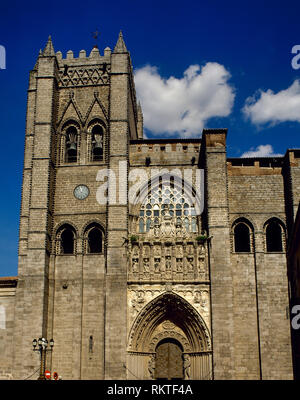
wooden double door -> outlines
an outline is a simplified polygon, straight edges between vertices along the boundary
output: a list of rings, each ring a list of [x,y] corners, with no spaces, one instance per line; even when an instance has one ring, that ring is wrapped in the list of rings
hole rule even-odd
[[[156,348],[155,374],[155,379],[169,379],[167,380],[183,379],[184,375],[183,364],[183,352],[182,347],[179,342],[173,339],[165,339],[159,343]]]

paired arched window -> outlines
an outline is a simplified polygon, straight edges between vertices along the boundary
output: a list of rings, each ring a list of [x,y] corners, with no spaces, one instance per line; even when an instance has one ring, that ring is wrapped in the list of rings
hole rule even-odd
[[[251,232],[250,227],[247,223],[243,221],[238,221],[234,226],[234,251],[237,252],[251,252]]]
[[[103,253],[104,231],[100,224],[96,223],[90,223],[84,232],[83,242],[84,246],[83,250],[84,254],[96,254]],[[63,255],[67,255],[76,254],[76,232],[73,226],[69,224],[63,224],[58,230],[56,236],[56,254]]]
[[[269,253],[270,252],[280,252],[284,251],[284,227],[281,221],[275,218],[273,218],[266,222],[264,227],[265,243],[265,251]],[[233,226],[234,250],[236,252],[252,252],[252,247],[253,227],[248,221],[244,219],[240,219],[235,222]]]
[[[103,243],[104,233],[102,228],[99,224],[95,223],[93,223],[88,226],[85,231],[84,238],[84,253],[87,254],[93,254],[102,253],[103,251]]]
[[[63,124],[60,146],[60,163],[77,163],[79,159],[81,136],[80,134],[81,130],[79,123],[75,120],[70,119]],[[87,141],[86,152],[86,159],[91,162],[102,161],[104,157],[104,140],[105,126],[101,119],[97,118],[88,123],[87,135],[82,137]],[[83,146],[84,150],[85,146]]]
[[[57,235],[57,252],[58,254],[67,255],[74,254],[76,249],[75,250],[76,236],[75,230],[70,224],[66,224],[59,228]]]
[[[276,219],[274,218],[272,219],[266,223],[265,227],[266,249],[267,252],[282,252],[283,250],[283,236],[284,232],[282,224]]]

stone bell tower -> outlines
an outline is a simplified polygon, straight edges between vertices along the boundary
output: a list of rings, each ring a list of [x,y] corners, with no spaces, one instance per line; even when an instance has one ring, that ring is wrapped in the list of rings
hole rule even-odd
[[[47,358],[47,367],[67,379],[125,379],[127,328],[126,284],[127,268],[124,240],[128,235],[127,175],[128,167],[129,141],[138,138],[137,127],[141,127],[141,111],[137,108],[130,56],[121,33],[113,51],[107,47],[102,55],[95,46],[88,56],[84,50],[80,51],[77,59],[71,50],[63,57],[61,52],[55,52],[50,36],[44,50],[40,52],[36,64],[30,73],[28,94],[19,247],[19,263],[14,336],[14,378],[22,379],[34,372],[39,366],[38,355],[32,351],[32,339],[42,337],[55,339],[53,351]],[[107,178],[107,169],[114,171],[118,183],[120,172],[125,181],[121,187],[117,186],[115,202],[99,201],[99,188]]]

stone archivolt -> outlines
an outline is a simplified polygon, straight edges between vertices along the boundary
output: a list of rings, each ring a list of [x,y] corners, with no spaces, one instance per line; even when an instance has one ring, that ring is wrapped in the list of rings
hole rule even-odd
[[[210,326],[210,308],[209,289],[207,285],[179,284],[174,285],[170,284],[163,285],[157,284],[131,284],[128,289],[128,308],[129,312],[128,317],[128,327],[130,328],[140,312],[148,304],[159,296],[171,292],[178,295],[185,300],[196,309],[203,319],[208,327]]]
[[[185,351],[192,352],[206,352],[211,350],[211,343],[209,330],[204,320],[194,307],[180,296],[173,292],[169,292],[160,295],[146,305],[139,313],[132,325],[129,336],[128,351],[153,352],[157,343],[164,338],[176,338],[182,345]]]

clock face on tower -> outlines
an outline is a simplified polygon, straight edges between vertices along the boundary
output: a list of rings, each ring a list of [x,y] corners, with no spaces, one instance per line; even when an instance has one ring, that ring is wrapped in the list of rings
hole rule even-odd
[[[82,200],[88,197],[89,193],[89,188],[85,185],[78,185],[74,190],[74,195],[77,199]]]

